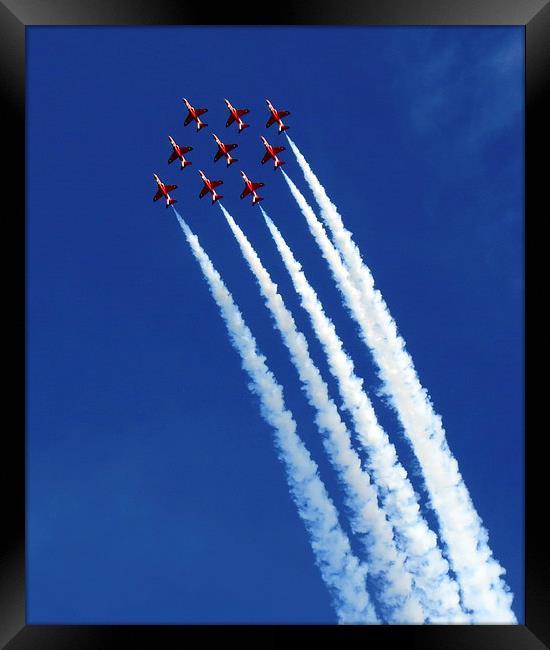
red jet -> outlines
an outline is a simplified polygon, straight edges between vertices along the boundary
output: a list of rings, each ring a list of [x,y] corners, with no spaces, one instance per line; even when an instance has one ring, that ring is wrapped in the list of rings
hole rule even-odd
[[[274,163],[274,170],[279,167],[286,163],[278,158],[277,154],[285,150],[285,146],[274,147],[267,141],[265,137],[260,136],[263,143],[266,149],[266,153],[265,154],[261,161],[262,165],[266,163],[269,159],[273,159]]]
[[[199,198],[203,198],[207,192],[212,192],[212,204],[213,204],[224,196],[218,194],[215,190],[215,188],[224,183],[220,180],[212,181],[206,177],[202,170],[199,170],[199,173],[204,183],[204,186],[199,194]]]
[[[156,174],[153,174],[155,180],[159,188],[153,198],[153,201],[157,201],[164,196],[166,199],[166,208],[173,204],[177,202],[177,200],[173,199],[169,196],[169,192],[177,188],[177,185],[165,185]]]
[[[260,182],[253,182],[249,180],[245,173],[241,170],[241,174],[246,186],[240,196],[241,199],[245,198],[248,194],[252,194],[252,204],[254,205],[264,199],[258,195],[255,190],[260,188],[264,186],[264,183]]]
[[[229,152],[238,147],[238,144],[225,144],[219,140],[219,139],[213,132],[213,136],[218,146],[218,150],[214,158],[214,162],[218,161],[223,155],[226,156],[227,162],[227,168],[233,163],[237,161],[237,159],[231,156]]]
[[[207,126],[207,123],[202,122],[199,116],[209,111],[205,108],[195,108],[190,104],[186,98],[183,98],[183,102],[184,101],[188,110],[188,114],[183,125],[186,126],[193,120],[195,120],[197,124],[197,133],[203,127]]]
[[[281,133],[289,128],[289,126],[283,124],[282,118],[290,115],[290,111],[279,111],[274,108],[269,99],[266,99],[267,106],[271,112],[271,115],[266,124],[266,129],[276,122],[277,122],[279,126],[278,132]]]
[[[224,99],[228,109],[229,109],[230,113],[229,117],[226,123],[226,128],[230,126],[234,121],[238,121],[238,131],[239,133],[246,128],[250,126],[242,121],[241,117],[249,113],[249,109],[235,109],[229,101],[230,100]]]
[[[184,154],[190,152],[194,147],[188,146],[180,147],[173,139],[171,136],[168,136],[171,145],[173,149],[173,151],[168,160],[169,165],[177,159],[181,160],[181,170],[193,163],[185,159]]]

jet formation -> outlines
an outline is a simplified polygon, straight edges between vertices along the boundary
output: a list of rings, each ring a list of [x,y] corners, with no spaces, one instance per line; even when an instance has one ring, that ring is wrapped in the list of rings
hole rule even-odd
[[[236,122],[238,135],[250,126],[241,119],[251,111],[247,108],[235,108],[226,97],[224,101],[229,112],[229,116],[226,122],[226,129]],[[170,134],[168,138],[173,151],[168,159],[168,165],[176,160],[180,160],[180,170],[184,170],[193,163],[184,156],[193,150],[193,146],[179,145]],[[227,169],[238,160],[230,153],[240,145],[222,142],[218,136],[212,132],[212,136],[217,146],[217,150],[213,158],[214,163],[225,157]],[[184,121],[184,126],[188,126],[191,122],[195,122],[197,133],[209,125],[200,118],[208,112],[208,108],[195,108],[186,98],[182,98],[188,111]],[[263,135],[259,137],[265,149],[265,154],[260,161],[262,165],[272,160],[274,164],[274,171],[286,162],[277,157],[286,147],[271,145]],[[224,180],[213,180],[207,177],[203,170],[198,170],[203,186],[199,194],[199,198],[203,198],[209,192],[212,197],[212,204],[224,197],[217,192],[216,188],[223,184]],[[289,111],[276,109],[268,98],[266,102],[270,114],[266,124],[266,129],[277,122],[279,135],[290,127],[281,120],[291,114]],[[262,182],[250,180],[246,173],[241,169],[240,173],[245,185],[240,196],[241,200],[251,194],[253,206],[264,199],[257,194],[257,190],[266,184]],[[157,174],[153,174],[158,189],[152,200],[157,201],[164,196],[167,208],[178,201],[168,194],[179,186],[163,183]]]

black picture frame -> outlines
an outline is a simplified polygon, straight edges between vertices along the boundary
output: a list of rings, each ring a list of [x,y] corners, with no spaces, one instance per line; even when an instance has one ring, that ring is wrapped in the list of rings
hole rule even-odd
[[[15,398],[25,383],[18,379],[25,347],[23,329],[25,287],[14,281],[14,266],[24,274],[25,118],[25,27],[32,25],[208,25],[215,16],[216,24],[355,25],[514,25],[525,26],[526,62],[525,112],[526,280],[541,277],[545,255],[534,253],[536,224],[545,220],[543,190],[549,179],[547,122],[550,115],[549,97],[550,81],[550,0],[349,0],[345,3],[329,0],[282,4],[241,2],[216,5],[199,1],[93,0],[0,0],[0,116],[4,160],[8,161],[2,201],[12,198],[14,210],[4,209],[5,243],[3,256],[5,288],[10,294],[12,310],[6,310],[3,322],[13,361],[4,377],[13,411],[12,425],[5,425],[3,439],[2,533],[0,539],[0,645],[8,650],[125,647],[179,647],[195,638],[224,641],[235,632],[257,643],[267,635],[275,641],[309,639],[317,631],[309,626],[66,626],[25,625],[25,443],[24,408]],[[368,644],[395,643],[409,648],[532,649],[550,647],[550,573],[544,519],[541,515],[548,507],[544,463],[545,421],[539,430],[535,405],[541,403],[541,382],[528,381],[530,360],[534,370],[542,361],[539,344],[532,354],[526,345],[526,408],[525,429],[525,625],[505,626],[324,626],[321,632],[326,640],[359,638]],[[526,319],[526,333],[530,341],[544,340],[541,319]],[[536,295],[526,284],[525,297]]]

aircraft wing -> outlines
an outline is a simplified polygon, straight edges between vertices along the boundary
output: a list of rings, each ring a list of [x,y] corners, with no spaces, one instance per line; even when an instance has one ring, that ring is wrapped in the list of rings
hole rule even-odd
[[[264,186],[264,183],[262,182],[255,182],[257,183],[252,183],[252,190],[255,190],[260,188]]]
[[[272,113],[266,124],[266,128],[270,127],[273,123],[275,123],[276,120]]]
[[[209,190],[206,184],[204,184],[204,186],[201,191],[199,195],[199,198],[203,198],[205,195]]]
[[[274,149],[273,150],[275,155],[276,155],[281,152],[285,150],[285,148],[284,146],[280,146],[278,147],[274,147]]]
[[[221,180],[217,180],[215,181],[211,181],[211,187],[214,188],[215,188],[223,184],[223,181]]]
[[[209,111],[205,108],[198,108],[200,109],[195,109],[195,113],[198,117],[199,116]]]
[[[267,151],[261,161],[261,164],[265,164],[270,159],[270,155]]]
[[[214,162],[218,161],[221,157],[222,157],[223,153],[221,149],[222,148],[218,148],[218,150],[214,158]]]
[[[194,148],[190,146],[186,146],[184,147],[180,147],[180,150],[182,154],[184,154],[189,152]]]
[[[246,197],[247,195],[251,193],[251,191],[247,185],[241,194],[240,197],[242,199]]]
[[[168,164],[172,164],[171,163],[178,158],[177,152],[173,151],[168,160]]]
[[[238,109],[237,112],[238,117],[241,117],[249,113],[250,112],[249,109]]]
[[[160,199],[163,195],[162,191],[159,189],[156,193],[153,198],[153,201],[156,201]]]
[[[173,190],[177,189],[178,186],[176,185],[166,185],[165,188],[165,190],[167,193]]]
[[[228,127],[235,121],[235,117],[234,116],[231,112],[226,123],[226,127]]]
[[[193,117],[190,111],[189,111],[184,123],[184,126],[190,125],[189,124],[193,119]]]
[[[289,111],[279,111],[278,113],[279,119],[281,119],[291,114],[290,113]]]
[[[232,151],[234,149],[238,147],[238,145],[236,144],[230,144],[226,145],[226,151]]]

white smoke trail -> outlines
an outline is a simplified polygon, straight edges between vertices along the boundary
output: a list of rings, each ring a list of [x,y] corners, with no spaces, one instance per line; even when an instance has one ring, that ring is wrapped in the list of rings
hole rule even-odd
[[[299,513],[311,538],[311,544],[317,564],[333,598],[339,621],[343,623],[375,623],[379,622],[367,592],[365,582],[367,570],[352,553],[348,538],[340,526],[336,509],[319,476],[317,467],[296,431],[296,424],[291,413],[285,406],[282,389],[266,365],[264,356],[258,351],[255,340],[232,297],[198,240],[178,212],[174,209],[180,225],[208,284],[211,293],[219,308],[229,334],[232,345],[240,355],[243,369],[248,373],[251,381],[248,388],[260,398],[262,416],[274,429],[276,445],[281,459],[285,465],[288,483]]]
[[[440,416],[436,414],[427,391],[422,387],[404,341],[397,331],[397,327],[379,291],[374,289],[374,279],[338,212],[303,156],[291,139],[286,136],[319,206],[322,218],[330,229],[338,251],[333,245],[302,195],[286,174],[285,178],[306,219],[352,315],[358,324],[361,338],[371,351],[378,367],[384,390],[403,427],[405,435],[419,461],[432,508],[437,516],[441,533],[451,565],[459,581],[464,606],[472,612],[474,622],[487,623],[515,623],[516,619],[511,607],[513,596],[501,576],[506,571],[493,557],[488,541],[488,534],[474,506],[455,459],[450,451]],[[356,295],[349,292],[350,284],[356,289]]]
[[[424,621],[424,613],[415,593],[411,576],[405,566],[405,558],[396,548],[391,527],[378,505],[376,492],[370,482],[368,474],[362,470],[359,457],[352,446],[349,433],[328,393],[328,389],[310,356],[306,339],[298,330],[292,315],[285,305],[275,285],[247,238],[224,207],[220,204],[223,213],[260,288],[262,295],[289,352],[310,403],[316,411],[316,423],[324,435],[323,440],[328,455],[338,472],[346,492],[346,502],[352,513],[352,524],[354,531],[360,534],[367,551],[370,573],[377,578],[388,621],[395,623],[420,623]]]
[[[288,245],[273,222],[260,206],[264,218],[301,301],[302,306],[309,315],[314,331],[326,354],[330,370],[337,381],[343,404],[352,416],[361,446],[368,452],[368,465],[381,492],[383,506],[397,534],[401,549],[407,557],[406,565],[411,571],[429,622],[436,623],[463,623],[469,621],[461,609],[457,583],[449,577],[449,566],[438,548],[436,535],[430,530],[420,511],[416,496],[405,470],[398,461],[395,448],[378,422],[372,405],[362,386],[362,380],[355,373],[353,361],[346,352],[331,320],[327,317],[315,291],[310,284]]]

